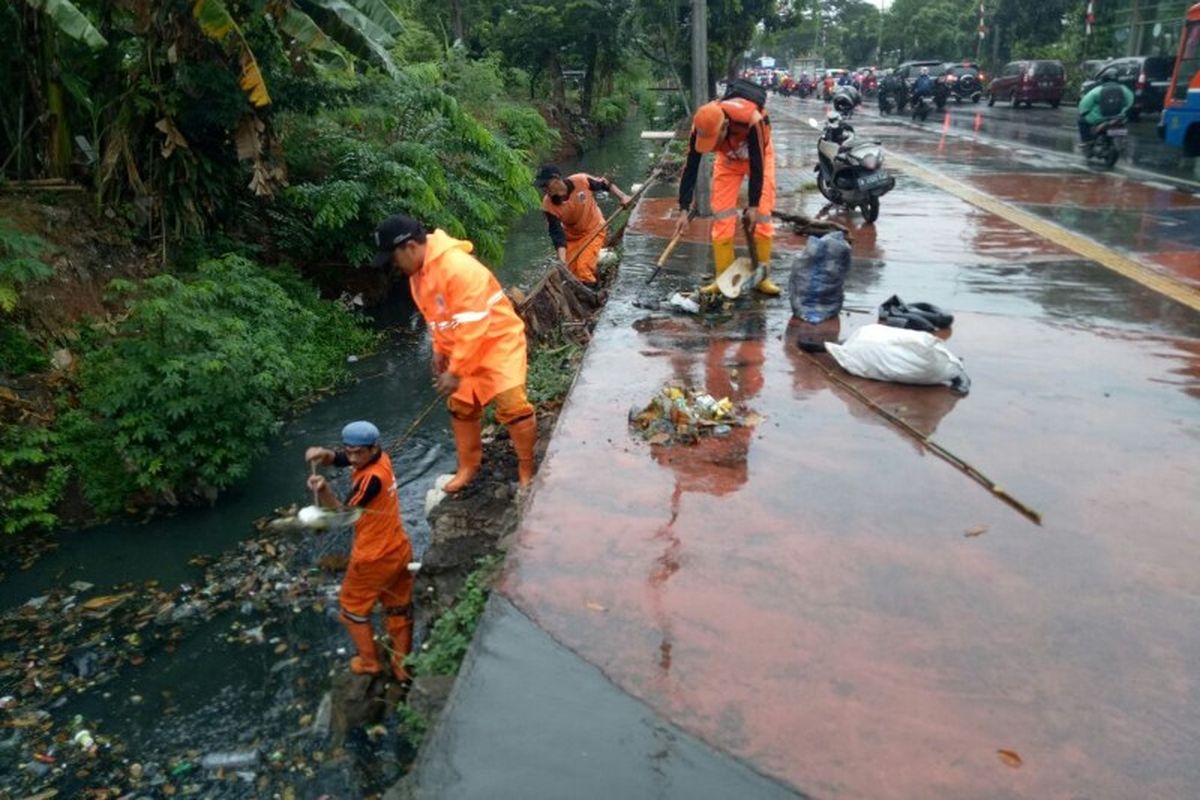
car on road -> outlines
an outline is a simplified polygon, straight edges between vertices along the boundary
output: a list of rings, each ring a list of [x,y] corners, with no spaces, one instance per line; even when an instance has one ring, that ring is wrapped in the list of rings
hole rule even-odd
[[[1135,101],[1129,116],[1131,120],[1136,120],[1141,113],[1155,113],[1161,111],[1170,83],[1173,65],[1173,58],[1157,56],[1136,56],[1116,59],[1105,64],[1092,79],[1085,81],[1081,88],[1081,94],[1085,94],[1109,76],[1114,77],[1134,93]]]
[[[1007,63],[999,75],[992,80],[988,89],[988,105],[992,106],[998,101],[1009,100],[1015,108],[1021,102],[1028,108],[1035,102],[1045,102],[1055,109],[1060,105],[1066,84],[1065,70],[1061,62],[1054,60],[1020,60]]]
[[[974,103],[978,103],[982,96],[984,76],[977,64],[967,61],[962,62],[947,62],[943,65],[944,73],[935,81],[945,85],[948,95],[954,98],[957,103],[967,99]]]

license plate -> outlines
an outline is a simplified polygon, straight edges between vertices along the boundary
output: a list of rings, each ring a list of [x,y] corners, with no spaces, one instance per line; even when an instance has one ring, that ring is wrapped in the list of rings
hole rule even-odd
[[[1111,137],[1124,137],[1128,135],[1127,129],[1121,128],[1114,129],[1109,129],[1106,133]]]
[[[888,179],[888,174],[882,171],[858,178],[857,184],[859,189],[868,189],[885,183]]]

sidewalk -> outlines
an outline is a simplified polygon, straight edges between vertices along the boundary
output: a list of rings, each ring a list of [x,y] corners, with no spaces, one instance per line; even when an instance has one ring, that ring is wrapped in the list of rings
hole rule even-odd
[[[506,570],[446,712],[427,741],[413,777],[416,796],[464,798],[612,797],[1019,798],[1180,798],[1200,783],[1197,601],[1200,557],[1200,319],[1194,311],[940,190],[903,175],[875,226],[858,229],[846,305],[871,308],[891,294],[940,304],[957,315],[949,347],[966,361],[973,394],[849,379],[855,386],[979,468],[1043,516],[1039,528],[835,386],[798,350],[787,299],[743,301],[730,318],[709,321],[640,309],[633,300],[697,284],[709,258],[702,240],[685,245],[649,291],[643,285],[662,246],[670,198],[644,203],[626,241],[625,262],[541,469]],[[759,427],[694,447],[650,447],[630,433],[625,416],[670,380],[705,386],[716,396],[727,394],[766,417]],[[775,116],[781,209],[817,213],[819,197],[795,192],[810,178],[814,132],[782,113]],[[895,144],[919,163],[931,158],[916,139]],[[842,315],[843,337],[867,317]],[[778,282],[787,284],[787,253],[776,259]],[[783,250],[804,245],[781,228]],[[972,146],[947,140],[942,152]]]

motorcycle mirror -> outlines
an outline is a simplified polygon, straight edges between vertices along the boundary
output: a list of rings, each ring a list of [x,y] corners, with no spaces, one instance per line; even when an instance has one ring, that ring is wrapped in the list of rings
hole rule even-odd
[[[808,124],[815,129],[820,129],[821,126],[819,124],[815,119],[810,117],[808,120]]]

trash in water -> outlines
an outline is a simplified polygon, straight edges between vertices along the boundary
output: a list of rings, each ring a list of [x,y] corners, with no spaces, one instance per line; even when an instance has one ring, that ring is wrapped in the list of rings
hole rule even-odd
[[[240,769],[257,764],[259,759],[259,752],[255,749],[240,751],[216,752],[207,754],[203,756],[200,763],[202,768],[211,770],[220,769]]]
[[[629,413],[630,423],[649,444],[693,442],[703,435],[727,435],[733,426],[750,427],[762,420],[759,415],[738,410],[728,397],[717,399],[707,392],[667,385],[643,408],[633,407]]]
[[[700,313],[700,305],[690,295],[686,295],[676,291],[668,300],[668,304],[672,307],[692,314],[696,314]]]

